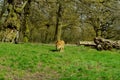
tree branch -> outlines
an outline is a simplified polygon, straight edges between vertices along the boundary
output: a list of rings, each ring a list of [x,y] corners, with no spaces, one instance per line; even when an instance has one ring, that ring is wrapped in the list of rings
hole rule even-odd
[[[20,13],[21,11],[22,13],[22,11],[28,2],[28,0],[26,0],[22,6],[21,8],[15,8],[15,5],[14,7],[16,11]]]

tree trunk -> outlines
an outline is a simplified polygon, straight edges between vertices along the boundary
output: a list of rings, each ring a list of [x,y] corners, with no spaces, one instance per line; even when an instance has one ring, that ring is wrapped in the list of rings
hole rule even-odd
[[[18,11],[16,11],[12,1],[10,3],[8,0],[7,4],[8,2],[8,8],[7,6],[8,14],[6,21],[5,19],[4,28],[4,35],[3,33],[4,36],[2,40],[4,42],[8,42],[17,43],[18,41],[19,36],[20,24],[20,18],[18,17],[20,17],[19,13],[16,12]]]
[[[24,42],[28,42],[29,41],[30,33],[29,27],[31,23],[30,22],[29,16],[30,12],[30,6],[31,0],[29,0],[27,4],[26,5],[25,9],[24,10],[24,27],[25,25],[24,36],[23,34],[24,38]]]
[[[58,3],[58,9],[56,13],[57,17],[56,15],[56,26],[55,33],[54,40],[58,40],[57,41],[61,39],[61,30],[62,26],[60,24],[61,12],[61,5],[62,4]]]
[[[101,29],[97,29],[96,32],[96,37],[101,37],[101,32],[102,34]]]
[[[21,25],[21,19],[20,19],[22,12],[24,8],[28,2],[27,0],[25,1],[24,2],[22,6],[20,5],[22,4],[21,1],[17,0],[5,0],[7,4],[7,7],[8,15],[5,21],[4,26],[4,31],[3,36],[4,36],[2,40],[3,42],[7,42],[18,43],[19,33]]]

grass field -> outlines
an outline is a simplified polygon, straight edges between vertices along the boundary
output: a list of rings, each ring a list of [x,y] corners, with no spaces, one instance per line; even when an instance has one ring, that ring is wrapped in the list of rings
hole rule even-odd
[[[0,80],[120,80],[120,50],[104,51],[97,51],[97,50],[82,46],[65,46],[65,51],[60,53],[58,52],[54,52],[55,48],[56,47],[52,45],[38,44],[29,44],[31,43],[23,44],[18,44],[0,43]]]

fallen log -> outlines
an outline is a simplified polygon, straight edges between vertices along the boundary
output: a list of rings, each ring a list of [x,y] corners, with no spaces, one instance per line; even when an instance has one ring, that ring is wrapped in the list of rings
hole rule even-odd
[[[96,37],[95,36],[94,41],[78,41],[80,42],[76,44],[78,45],[91,46],[95,48],[97,48],[97,50],[110,50],[114,48],[116,49],[120,49],[120,40],[116,41],[111,40],[102,38],[100,37]]]
[[[79,41],[79,45],[91,46],[95,46],[96,44],[92,41]]]
[[[94,43],[96,44],[96,48],[99,50],[110,50],[114,48],[119,49],[120,49],[120,41],[115,41],[111,40],[98,37],[94,38]]]
[[[113,43],[113,48],[120,49],[120,40],[116,41]]]

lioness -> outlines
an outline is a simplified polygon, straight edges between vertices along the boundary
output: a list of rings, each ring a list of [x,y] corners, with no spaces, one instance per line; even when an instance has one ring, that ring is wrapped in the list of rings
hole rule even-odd
[[[63,52],[64,51],[64,47],[65,43],[63,40],[59,40],[57,41],[56,42],[56,50],[60,52]]]

